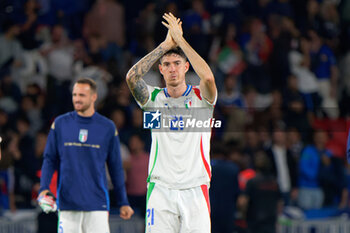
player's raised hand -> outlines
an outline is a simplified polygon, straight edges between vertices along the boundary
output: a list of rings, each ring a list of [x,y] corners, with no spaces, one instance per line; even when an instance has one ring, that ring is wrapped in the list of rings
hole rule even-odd
[[[183,37],[182,22],[180,19],[181,18],[177,18],[171,13],[166,13],[163,15],[163,19],[167,22],[162,21],[162,24],[169,29],[170,34],[174,41],[178,44]]]
[[[125,220],[127,220],[131,218],[131,217],[134,213],[133,209],[129,206],[127,205],[123,205],[125,206],[121,206],[120,209],[120,217]]]
[[[166,38],[164,42],[166,47],[169,49],[175,48],[177,46],[176,42],[175,42],[170,34],[169,30],[166,37]]]

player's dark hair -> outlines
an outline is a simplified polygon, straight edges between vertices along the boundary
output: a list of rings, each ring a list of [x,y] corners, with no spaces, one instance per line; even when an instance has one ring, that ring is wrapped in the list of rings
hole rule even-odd
[[[76,83],[83,84],[87,84],[89,85],[91,90],[93,91],[91,92],[97,92],[97,85],[95,81],[90,78],[79,78],[76,82]]]
[[[271,174],[272,170],[272,165],[270,160],[266,153],[262,150],[260,150],[255,153],[254,162],[255,169],[263,174],[268,175],[266,174]]]
[[[187,58],[185,54],[181,48],[179,47],[175,47],[177,48],[174,48],[168,51],[161,57],[159,61],[160,61],[161,64],[162,62],[162,60],[164,56],[167,56],[172,54],[176,54],[183,58],[186,62],[187,60]]]

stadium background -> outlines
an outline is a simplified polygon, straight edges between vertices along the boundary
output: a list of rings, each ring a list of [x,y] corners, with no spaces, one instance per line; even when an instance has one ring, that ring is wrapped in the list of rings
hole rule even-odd
[[[43,150],[50,125],[57,115],[72,110],[71,97],[71,85],[77,77],[86,76],[93,78],[99,85],[98,111],[112,119],[118,128],[121,140],[129,194],[137,197],[145,194],[145,180],[150,139],[149,132],[142,129],[142,114],[131,96],[124,79],[127,70],[165,38],[166,30],[160,22],[163,12],[172,12],[183,20],[184,36],[198,53],[210,64],[215,75],[219,93],[215,117],[224,121],[223,128],[213,131],[212,158],[224,157],[227,163],[234,163],[243,171],[250,168],[254,170],[253,161],[256,152],[270,148],[275,143],[274,134],[277,130],[279,137],[285,138],[284,145],[292,154],[298,171],[304,147],[313,144],[313,131],[324,132],[321,144],[330,151],[332,165],[319,169],[328,179],[318,186],[330,199],[316,209],[297,211],[285,211],[280,221],[285,225],[291,224],[290,218],[326,218],[321,222],[335,221],[348,230],[344,224],[349,207],[348,195],[350,171],[346,159],[350,87],[349,66],[350,0],[328,0],[156,0],[152,1],[98,0],[2,0],[0,4],[0,134],[4,140],[2,144],[1,177],[1,224],[5,225],[37,209],[35,201],[38,189]],[[145,78],[148,84],[163,86],[156,65]],[[138,162],[143,168],[141,173],[134,172],[132,159],[136,154],[141,156]],[[197,84],[197,80],[192,71],[188,74],[190,83]],[[298,190],[301,177],[297,171],[297,181],[293,186],[294,190]],[[245,178],[243,172],[240,177],[240,185],[244,188]],[[135,198],[135,203],[143,203],[142,199]],[[2,232],[22,232],[21,230],[5,231]],[[328,190],[337,190],[330,194]],[[142,209],[136,213],[142,215]]]

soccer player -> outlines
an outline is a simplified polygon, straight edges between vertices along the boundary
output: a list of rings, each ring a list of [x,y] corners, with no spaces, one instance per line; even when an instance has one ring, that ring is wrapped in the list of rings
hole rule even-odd
[[[57,205],[59,216],[58,232],[71,233],[83,233],[110,232],[108,223],[109,199],[106,174],[105,168],[107,164],[117,198],[117,203],[120,208],[120,217],[127,220],[133,215],[133,211],[129,204],[127,199],[120,153],[118,132],[112,121],[102,116],[95,111],[94,104],[97,98],[96,83],[88,78],[81,78],[74,85],[72,98],[75,111],[69,112],[56,118],[51,127],[44,153],[44,159],[42,170],[40,193],[38,198],[39,204],[46,212],[55,211],[56,203],[50,196],[49,186],[53,172],[57,169],[59,174],[57,194]]]
[[[210,141],[211,131],[196,131],[182,132],[173,130],[161,131],[152,130],[152,141],[149,168],[146,221],[146,232],[159,233],[170,233],[187,232],[210,233],[210,207],[208,193],[208,189],[211,176],[211,170],[209,162]],[[144,110],[158,108],[169,108],[175,111],[185,108],[205,108],[212,114],[217,97],[217,91],[213,74],[208,65],[187,42],[182,35],[182,22],[170,13],[163,15],[164,20],[163,25],[169,29],[165,40],[157,47],[132,67],[127,73],[126,80],[135,99]],[[142,78],[159,58],[160,60],[159,69],[166,83],[166,88],[159,88],[148,86]],[[200,80],[199,87],[191,86],[186,84],[185,76],[190,66],[189,61]]]

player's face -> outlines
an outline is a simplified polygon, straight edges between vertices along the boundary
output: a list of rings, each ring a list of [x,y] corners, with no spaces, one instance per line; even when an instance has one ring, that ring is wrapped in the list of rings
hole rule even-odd
[[[176,86],[185,82],[185,75],[189,68],[189,63],[183,58],[177,54],[170,54],[168,55],[163,57],[159,66],[159,69],[165,80],[166,84],[172,86]]]
[[[72,98],[73,102],[74,108],[77,112],[79,112],[83,113],[89,110],[94,109],[94,102],[95,102],[97,98],[97,94],[95,93],[91,90],[90,85],[86,84],[76,83],[73,88]]]

